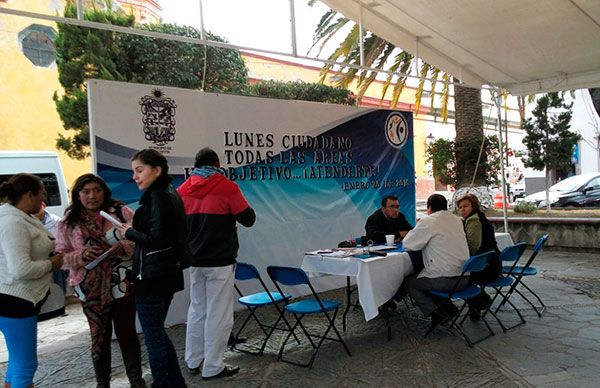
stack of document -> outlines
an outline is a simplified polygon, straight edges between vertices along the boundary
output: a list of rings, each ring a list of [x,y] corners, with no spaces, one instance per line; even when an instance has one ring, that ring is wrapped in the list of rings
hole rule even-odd
[[[354,251],[356,250],[352,250],[330,249],[321,249],[323,250],[319,250],[308,252],[305,254],[312,255],[317,255],[331,257],[339,257],[337,258],[349,257],[358,252]]]

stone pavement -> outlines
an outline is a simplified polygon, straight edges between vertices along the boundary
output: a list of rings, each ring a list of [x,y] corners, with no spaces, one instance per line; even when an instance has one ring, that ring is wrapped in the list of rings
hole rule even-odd
[[[350,311],[348,331],[342,334],[354,356],[348,357],[338,343],[327,342],[321,350],[312,370],[301,368],[276,361],[276,349],[282,335],[274,336],[262,357],[227,351],[226,362],[241,366],[241,372],[231,378],[207,382],[183,372],[190,386],[259,387],[325,387],[393,386],[456,387],[481,386],[508,387],[597,387],[600,366],[600,262],[597,254],[543,251],[535,261],[542,275],[529,281],[528,285],[538,291],[548,307],[541,320],[532,310],[522,305],[527,324],[504,334],[495,322],[491,322],[496,335],[470,349],[462,339],[445,328],[435,330],[428,339],[422,337],[428,323],[421,319],[417,309],[401,306],[392,314],[393,338],[388,343],[383,319],[365,322],[361,310]],[[94,387],[94,375],[89,353],[88,327],[79,305],[68,305],[69,315],[39,323],[39,366],[36,376],[36,387]],[[128,387],[117,343],[113,340],[113,387]],[[183,363],[185,325],[169,328],[169,332]],[[0,341],[0,378],[6,371],[6,348]],[[307,358],[311,353],[306,344],[289,355]],[[147,381],[151,381],[147,358],[144,353],[144,368]],[[343,299],[342,291],[328,292],[327,297]],[[320,321],[308,319],[311,328],[322,328]],[[509,324],[514,317],[507,312],[502,315]],[[262,313],[267,320],[274,315]],[[254,327],[248,334],[258,333]],[[236,323],[241,323],[238,313]]]

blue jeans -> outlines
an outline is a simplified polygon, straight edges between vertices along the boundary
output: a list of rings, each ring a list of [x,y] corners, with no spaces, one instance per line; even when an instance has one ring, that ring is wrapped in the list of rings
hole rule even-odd
[[[5,383],[11,385],[11,388],[23,388],[33,384],[33,378],[38,365],[37,354],[37,316],[34,315],[26,318],[14,318],[0,317],[0,330],[4,335],[8,351],[9,359],[5,379]]]
[[[136,307],[144,335],[144,338],[153,379],[152,387],[161,388],[174,388],[187,387],[181,372],[178,362],[178,358],[173,345],[164,328],[164,324],[173,294],[167,295],[136,295],[135,298]]]

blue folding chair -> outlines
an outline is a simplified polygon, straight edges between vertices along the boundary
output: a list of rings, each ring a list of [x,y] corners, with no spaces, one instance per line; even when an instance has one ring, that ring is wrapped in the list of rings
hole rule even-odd
[[[457,314],[450,321],[450,326],[460,333],[465,339],[469,347],[486,339],[494,335],[493,331],[483,315],[482,319],[488,331],[488,334],[474,341],[469,337],[463,329],[463,325],[465,320],[468,315],[465,311],[467,304],[467,300],[478,296],[481,292],[481,288],[476,285],[469,285],[464,288],[457,290],[462,278],[467,274],[484,270],[488,263],[493,259],[495,252],[491,251],[470,257],[463,266],[463,272],[450,292],[431,290],[429,291],[431,294],[450,301],[461,299],[463,303]],[[424,335],[427,336],[434,328],[434,326]]]
[[[347,346],[335,325],[335,321],[341,302],[330,300],[321,300],[310,282],[308,277],[304,271],[300,268],[277,266],[269,266],[267,269],[268,274],[275,284],[279,292],[283,294],[280,285],[290,286],[305,285],[309,288],[312,294],[312,298],[292,302],[284,306],[284,310],[290,313],[295,317],[296,321],[292,329],[285,339],[280,348],[277,360],[299,366],[311,368],[318,352],[325,339],[332,341],[340,342],[343,346],[348,356],[352,356]],[[299,327],[313,348],[313,352],[308,363],[301,363],[296,361],[283,359],[283,355],[284,349],[288,341],[299,325]],[[329,324],[322,335],[317,335],[309,333],[301,321],[307,315],[313,314],[323,314]],[[337,338],[333,338],[327,336],[332,329]],[[312,338],[320,339],[316,345]],[[329,315],[332,310],[334,315]]]
[[[499,277],[491,281],[479,283],[482,288],[493,288],[496,292],[492,299],[489,307],[484,311],[482,315],[489,313],[492,314],[504,332],[526,323],[520,311],[513,303],[508,300],[507,295],[502,292],[502,288],[511,286],[514,282],[514,278],[506,274],[501,274]],[[497,311],[493,311],[492,307],[499,296],[501,300],[500,304],[508,303],[518,315],[520,319],[520,322],[510,327],[506,327],[497,315]],[[500,254],[499,259],[502,263],[508,262],[512,262],[512,265],[506,267],[514,268],[522,255],[526,248],[527,244],[523,242],[518,243],[505,248]]]
[[[538,272],[536,268],[530,265],[542,249],[549,236],[548,234],[545,234],[539,238],[534,246],[532,254],[524,266],[503,266],[503,273],[513,277],[515,280],[505,299],[507,302],[513,292],[518,293],[524,301],[528,303],[534,310],[540,318],[545,310],[546,306],[537,294],[523,282],[523,278],[529,276],[535,276]],[[540,305],[539,310],[537,306],[519,290],[517,288],[518,285],[522,285],[527,291],[536,298]],[[497,312],[504,303],[501,303],[496,310]]]
[[[284,316],[283,311],[279,304],[285,304],[291,297],[292,295],[269,291],[255,266],[247,263],[238,262],[235,271],[235,279],[241,281],[251,280],[255,279],[260,283],[264,291],[248,295],[243,294],[236,284],[234,286],[239,295],[238,302],[247,307],[249,313],[236,333],[234,342],[231,346],[231,350],[237,350],[246,353],[262,356],[266,345],[275,330],[292,331],[291,325]],[[238,347],[238,339],[252,316],[264,334],[265,336],[259,351],[254,351]],[[277,319],[273,325],[267,325],[262,323],[255,313],[257,309],[266,306],[273,306],[277,311]],[[281,328],[277,326],[282,319],[288,328]],[[298,339],[295,340],[300,343]]]

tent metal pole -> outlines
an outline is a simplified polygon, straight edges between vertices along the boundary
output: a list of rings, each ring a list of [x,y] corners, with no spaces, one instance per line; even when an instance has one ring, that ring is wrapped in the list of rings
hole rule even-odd
[[[297,55],[297,45],[296,26],[295,9],[294,0],[289,0],[290,13],[290,17],[291,39],[291,44],[292,54],[295,58]]]
[[[4,14],[54,22],[106,31],[110,31],[173,41],[231,49],[266,54],[280,55],[287,57],[293,57],[290,53],[272,50],[262,49],[254,47],[235,45],[228,43],[190,37],[140,29],[115,25],[63,17],[13,9],[6,8],[0,6],[0,14]],[[302,55],[299,55],[294,58],[337,66],[343,66],[354,69],[360,70],[375,71],[381,74],[400,76],[413,79],[421,77],[406,73],[373,68],[365,66],[361,66],[351,63],[330,60]],[[449,81],[448,85],[460,84],[459,82]],[[481,90],[489,90],[489,86],[483,85]],[[431,78],[424,77],[425,80],[431,80]]]
[[[76,3],[76,9],[77,19],[80,20],[84,20],[84,13],[83,0],[77,0]]]
[[[363,19],[363,9],[362,5],[359,5],[359,44],[360,60],[360,64],[361,66],[365,66],[364,50],[364,40]]]
[[[415,37],[415,52],[414,56],[415,62],[415,76],[419,77],[419,36]]]
[[[507,192],[506,187],[506,179],[504,166],[505,164],[505,156],[503,144],[502,133],[502,113],[501,109],[502,101],[502,97],[500,92],[500,88],[496,87],[494,90],[494,99],[496,104],[498,117],[498,138],[500,158],[501,168],[501,178],[503,198],[503,210],[504,232],[507,233],[509,232],[508,225]]]
[[[199,19],[200,35],[200,39],[204,40],[205,38],[204,24],[203,11],[203,0],[198,0],[199,6]]]

